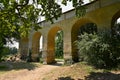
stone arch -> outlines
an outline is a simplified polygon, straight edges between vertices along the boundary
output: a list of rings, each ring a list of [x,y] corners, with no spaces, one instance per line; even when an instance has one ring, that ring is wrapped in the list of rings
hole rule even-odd
[[[82,26],[83,26],[89,23],[94,23],[90,20],[85,18],[83,18],[79,20],[75,22],[75,23],[72,27],[71,34],[71,38],[72,52],[72,58],[74,62],[78,62],[79,60],[78,50],[76,48],[74,44],[74,40],[75,42],[78,38],[79,31],[81,27]]]
[[[57,27],[53,27],[49,30],[48,35],[47,49],[47,63],[49,64],[57,62],[55,60],[55,37],[57,32],[63,29],[59,28],[61,27],[55,26]]]
[[[32,38],[32,49],[31,53],[33,53],[31,55],[32,61],[39,61],[40,53],[40,39],[42,35],[40,32],[35,32]]]

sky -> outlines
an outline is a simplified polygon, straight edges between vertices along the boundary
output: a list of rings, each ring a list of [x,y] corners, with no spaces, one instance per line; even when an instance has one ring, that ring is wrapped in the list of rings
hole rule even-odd
[[[12,47],[16,47],[18,50],[19,44],[19,43],[15,41],[12,39],[10,39],[14,42],[13,43],[9,42],[7,42],[7,45],[4,46]]]

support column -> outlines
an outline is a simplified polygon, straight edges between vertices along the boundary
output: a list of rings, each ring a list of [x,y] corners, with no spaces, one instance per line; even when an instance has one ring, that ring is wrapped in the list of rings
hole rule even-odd
[[[35,32],[32,38],[32,51],[30,52],[32,52],[31,56],[31,60],[35,62],[38,62],[40,59],[40,52],[39,51],[40,47],[39,49],[40,45],[40,41],[41,33],[39,32]]]
[[[42,53],[43,63],[46,64],[50,64],[55,63],[55,59],[54,50],[55,52],[54,47],[52,47],[53,45],[54,44],[50,44],[50,42],[48,42],[48,37],[47,34],[45,34],[43,40],[43,49]],[[52,37],[51,39],[50,38],[49,41],[50,39],[51,43],[53,42],[51,40],[52,38],[53,39]]]
[[[32,51],[31,57],[32,61],[37,62],[38,62],[40,57],[39,56],[39,40],[40,39],[36,40],[37,41],[33,43],[32,49],[31,53]]]
[[[29,50],[28,47],[28,40],[29,42],[28,38],[22,38],[21,40],[20,38],[19,47],[19,52],[22,60],[26,60],[27,59],[28,51]]]
[[[32,55],[31,57],[32,53],[32,43],[33,39],[32,41],[33,38],[34,30],[31,30],[31,31],[29,35],[29,46],[28,53],[28,57],[27,61],[30,62],[32,61]]]
[[[44,36],[43,39],[43,45],[42,56],[43,64],[47,64],[47,35],[42,35]]]
[[[64,47],[64,64],[72,64],[73,63],[72,58],[72,56],[71,45],[72,47],[71,42],[71,35],[66,33],[65,32],[63,37],[64,37],[63,41],[64,39],[63,43]]]

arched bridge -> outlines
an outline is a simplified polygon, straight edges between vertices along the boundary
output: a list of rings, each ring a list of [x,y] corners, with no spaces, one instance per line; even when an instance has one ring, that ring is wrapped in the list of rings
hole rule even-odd
[[[120,17],[120,0],[98,0],[91,3],[85,5],[86,9],[87,7],[87,11],[86,15],[80,18],[75,17],[75,11],[73,10],[63,13],[59,19],[54,21],[56,22],[53,24],[50,23],[45,21],[41,22],[40,26],[44,27],[43,28],[37,31],[33,30],[30,32],[29,37],[21,39],[19,45],[20,54],[23,56],[28,56],[29,53],[32,52],[31,57],[33,61],[37,61],[39,54],[39,49],[40,43],[39,41],[41,36],[43,36],[43,40],[42,45],[43,43],[42,53],[42,57],[44,61],[44,62],[49,63],[54,63],[55,61],[55,39],[56,33],[60,30],[64,31],[63,32],[63,45],[64,59],[71,59],[74,61],[78,61],[78,56],[77,51],[74,47],[74,46],[73,42],[78,39],[77,38],[79,30],[80,27],[88,23],[92,23],[96,24],[97,28],[98,31],[102,29],[111,29],[111,28],[116,20]]]

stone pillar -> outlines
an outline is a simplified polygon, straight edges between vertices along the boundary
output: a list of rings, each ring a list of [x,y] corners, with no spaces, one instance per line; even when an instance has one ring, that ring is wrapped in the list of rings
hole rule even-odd
[[[37,62],[39,61],[39,40],[37,40],[34,44],[33,42],[34,45],[32,47],[32,52],[31,57],[32,61]]]
[[[27,61],[30,62],[32,61],[32,55],[31,57],[32,51],[32,44],[33,38],[34,30],[31,30],[29,36],[29,44],[28,55],[27,54],[28,58]]]
[[[63,35],[64,39],[63,37],[64,42],[63,40],[64,49],[63,47],[64,51],[64,64],[72,64],[73,60],[72,62],[72,56],[71,45],[72,47],[71,42],[71,35],[64,32],[64,37]]]
[[[52,49],[47,49],[47,64],[51,64],[56,63],[55,58],[55,51],[52,47]]]
[[[55,57],[54,50],[55,52],[54,48],[54,44],[53,37],[51,35],[49,39],[48,40],[48,35],[46,34],[44,34],[43,41],[43,49],[42,53],[43,63],[46,64],[50,64],[55,63]]]
[[[34,62],[38,62],[40,58],[40,54],[39,50],[40,44],[40,39],[41,35],[40,32],[35,32],[32,39],[32,49],[31,53],[32,51],[31,56],[31,60]]]
[[[29,51],[28,46],[28,40],[29,42],[28,38],[22,38],[21,40],[20,38],[19,47],[19,52],[22,60],[26,60],[27,59],[28,51],[29,53],[28,49]]]
[[[44,35],[43,39],[43,43],[42,56],[43,64],[47,64],[47,35],[44,34],[43,37]]]

